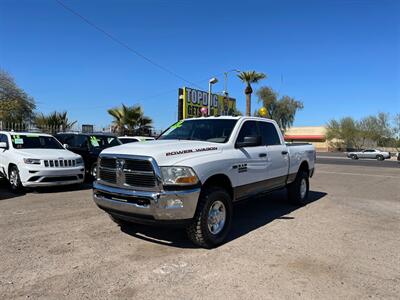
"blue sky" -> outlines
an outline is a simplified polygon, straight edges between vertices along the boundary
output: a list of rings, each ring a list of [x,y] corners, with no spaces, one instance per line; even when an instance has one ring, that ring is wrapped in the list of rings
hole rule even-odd
[[[62,0],[69,6],[134,49],[190,81],[206,89],[208,78],[215,75],[221,80],[213,89],[218,92],[223,90],[223,72],[234,68],[265,72],[269,78],[252,88],[257,89],[265,84],[285,95],[294,97],[304,102],[304,109],[297,114],[295,125],[301,126],[325,124],[328,120],[349,115],[358,118],[381,111],[400,112],[400,1],[390,0],[253,1],[226,1],[124,0],[92,1]],[[112,122],[105,109],[122,104],[142,104],[146,114],[154,118],[156,128],[164,128],[177,119],[177,88],[190,85],[159,69],[117,44],[64,9],[55,0],[0,0],[0,67],[13,75],[19,85],[36,99],[39,111],[46,113],[56,110],[68,110],[71,119],[84,123],[104,126]],[[245,111],[244,85],[231,73],[228,82],[228,90],[238,101],[238,109]],[[257,107],[257,99],[253,95],[252,110]]]

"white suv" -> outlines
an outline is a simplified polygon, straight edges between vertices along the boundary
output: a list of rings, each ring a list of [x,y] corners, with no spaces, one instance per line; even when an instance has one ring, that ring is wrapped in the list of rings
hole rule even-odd
[[[0,131],[0,177],[5,177],[9,182],[12,190],[17,191],[25,187],[32,187],[62,185],[82,183],[84,179],[84,165],[81,156],[65,149],[53,136],[46,134],[11,132]]]

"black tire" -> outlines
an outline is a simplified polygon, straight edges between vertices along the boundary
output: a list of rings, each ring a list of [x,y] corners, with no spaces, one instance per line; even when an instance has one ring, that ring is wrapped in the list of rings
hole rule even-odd
[[[191,224],[187,228],[187,234],[190,240],[195,244],[201,247],[208,248],[212,248],[222,244],[226,238],[231,228],[233,208],[231,196],[224,189],[216,187],[212,187],[206,189],[201,193],[195,215]],[[219,232],[213,234],[209,228],[209,213],[213,205],[220,203],[224,204],[225,220]]]
[[[383,161],[385,158],[381,155],[377,155],[376,158],[378,161]]]
[[[353,154],[352,156],[351,154],[351,159],[356,160],[358,159],[358,156]]]
[[[18,168],[14,165],[13,165],[9,167],[8,181],[9,185],[12,192],[17,193],[22,193],[23,191],[23,187],[21,182]]]
[[[306,205],[309,192],[309,176],[308,172],[300,170],[296,177],[295,181],[289,184],[287,188],[288,190],[288,197],[290,202],[296,205]],[[304,184],[305,184],[306,189],[305,194],[303,189],[302,188],[303,183]]]

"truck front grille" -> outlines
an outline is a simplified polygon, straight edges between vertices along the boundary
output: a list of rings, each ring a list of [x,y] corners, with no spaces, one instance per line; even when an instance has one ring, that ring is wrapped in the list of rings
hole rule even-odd
[[[75,167],[76,165],[76,161],[74,160],[44,160],[44,166],[47,167]]]
[[[113,158],[101,157],[99,165],[99,177],[98,179],[104,182],[123,187],[135,187],[152,188],[157,186],[157,179],[152,164],[149,160],[141,159]]]
[[[100,167],[99,174],[100,179],[109,183],[116,184],[116,171],[114,170],[110,170],[104,169]]]

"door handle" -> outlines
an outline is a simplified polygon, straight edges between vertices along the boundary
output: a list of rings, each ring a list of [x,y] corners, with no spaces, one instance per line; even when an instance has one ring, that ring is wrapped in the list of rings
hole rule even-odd
[[[283,155],[287,155],[288,153],[288,151],[282,151],[281,154]]]
[[[262,157],[267,157],[267,154],[265,153],[259,153],[259,157],[261,158]]]

